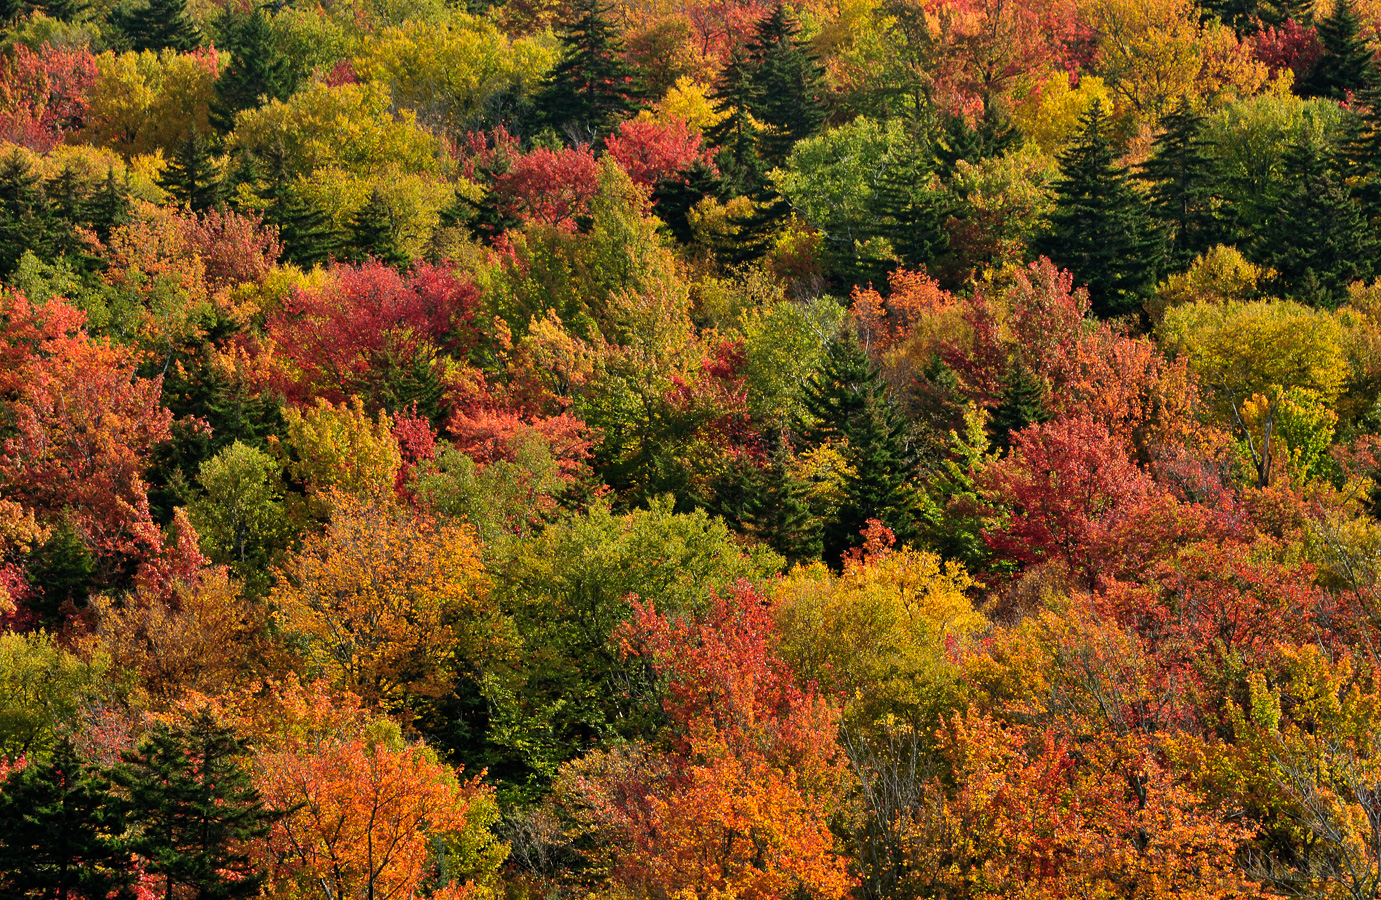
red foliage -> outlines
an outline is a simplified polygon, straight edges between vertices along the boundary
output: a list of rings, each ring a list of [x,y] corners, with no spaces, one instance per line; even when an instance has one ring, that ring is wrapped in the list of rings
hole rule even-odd
[[[78,129],[84,124],[89,94],[97,78],[96,58],[89,50],[55,47],[47,44],[37,53],[18,43],[0,72],[0,140],[15,143],[40,152],[50,150],[61,142],[63,133]]]
[[[1290,69],[1298,80],[1311,68],[1323,51],[1316,29],[1311,26],[1305,26],[1293,19],[1289,19],[1282,26],[1268,26],[1247,38],[1254,56],[1268,67],[1273,75],[1284,69]]]
[[[338,402],[357,394],[378,405],[385,396],[391,376],[413,374],[440,350],[463,352],[477,339],[473,319],[480,298],[476,286],[449,267],[420,264],[406,277],[375,259],[358,265],[335,265],[327,284],[318,290],[298,290],[268,318],[268,332],[290,364],[281,386],[291,399],[304,401],[319,397]]]
[[[1013,435],[1013,453],[984,472],[984,486],[993,501],[1012,510],[1003,524],[983,532],[986,541],[995,552],[1027,566],[1058,559],[1076,570],[1089,566],[1088,552],[1101,541],[1117,519],[1150,500],[1157,491],[1148,475],[1129,459],[1123,446],[1102,426],[1084,418],[1028,427]]]
[[[189,221],[190,242],[203,261],[207,285],[213,292],[245,283],[259,284],[274,266],[281,252],[276,228],[263,225],[258,217],[240,214],[230,210],[221,211],[212,209],[205,212],[195,221]]]
[[[573,226],[574,217],[584,214],[588,203],[598,191],[599,165],[588,148],[565,148],[559,151],[539,148],[513,160],[511,169],[495,178],[494,189],[500,198],[500,204],[505,211],[525,221],[568,228]]]
[[[884,299],[871,285],[867,288],[855,287],[852,296],[851,314],[858,325],[866,347],[873,353],[882,354],[905,341],[916,324],[925,317],[945,312],[956,304],[955,298],[924,272],[899,268],[889,275],[889,295]]]
[[[635,183],[651,187],[663,181],[672,180],[697,163],[710,164],[711,150],[702,146],[701,133],[691,130],[684,119],[674,118],[669,121],[660,121],[648,118],[626,120],[606,142],[607,151],[619,164]]]
[[[336,62],[322,80],[326,86],[331,87],[359,83],[360,79],[354,68],[352,60],[348,59],[341,59]]]
[[[106,575],[160,552],[162,536],[150,517],[144,474],[152,449],[170,437],[171,414],[160,404],[161,380],[136,377],[137,360],[132,349],[91,339],[79,332],[42,340],[17,370],[19,387],[12,409],[14,435],[4,442],[0,463],[0,480],[9,496],[48,521],[69,514],[86,537]],[[51,300],[48,307],[59,306],[41,327],[81,321],[60,309],[64,301]]]

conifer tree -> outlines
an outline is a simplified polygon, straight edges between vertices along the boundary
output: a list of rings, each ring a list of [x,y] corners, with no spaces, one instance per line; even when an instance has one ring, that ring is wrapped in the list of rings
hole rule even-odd
[[[216,92],[210,110],[212,123],[219,132],[228,133],[233,127],[236,114],[242,110],[255,109],[270,100],[284,100],[291,94],[295,86],[290,62],[276,45],[268,16],[262,8],[257,8],[247,14],[237,12],[228,7],[219,18],[218,25],[223,51],[229,55],[229,63],[216,81]]]
[[[613,7],[602,0],[573,0],[574,21],[561,36],[561,59],[548,74],[535,102],[546,123],[576,143],[593,143],[610,133],[615,125],[639,108],[639,94],[633,72],[622,60],[623,44],[618,31],[608,17]]]
[[[751,64],[745,49],[735,45],[710,94],[722,119],[705,132],[709,145],[719,148],[714,159],[719,170],[721,193],[727,196],[759,196],[768,184],[766,174],[768,169],[759,152],[759,144],[762,139],[762,128],[753,114],[759,103],[760,89],[752,77]]]
[[[758,538],[793,564],[803,564],[820,559],[823,549],[822,523],[810,508],[805,483],[793,476],[789,467],[790,453],[784,435],[774,430],[767,435],[769,445],[766,465],[753,480],[745,500],[742,518],[748,532]]]
[[[765,126],[759,142],[759,152],[769,167],[782,165],[797,142],[815,134],[824,122],[825,113],[821,99],[824,93],[822,68],[799,38],[799,27],[779,2],[770,14],[759,23],[746,49],[749,63],[748,74],[754,88],[754,102],[749,107],[754,117]]]
[[[310,267],[325,262],[335,254],[340,245],[340,235],[327,214],[301,196],[287,168],[286,155],[280,147],[269,152],[267,184],[260,194],[267,203],[263,217],[264,223],[278,228],[285,261],[304,267]]]
[[[1005,449],[1011,446],[1011,434],[1029,425],[1046,422],[1050,418],[1046,406],[1046,390],[1040,379],[1024,364],[1016,359],[1009,367],[1003,386],[1003,394],[991,417],[989,424],[995,445]]]
[[[150,0],[146,4],[117,11],[111,18],[111,23],[134,51],[170,49],[183,52],[195,49],[201,44],[202,34],[187,14],[186,0]]]
[[[807,440],[817,444],[829,442],[839,447],[851,470],[843,485],[845,501],[824,526],[823,542],[826,559],[837,563],[849,549],[861,543],[860,533],[873,517],[891,529],[902,543],[916,537],[922,498],[914,482],[920,463],[910,438],[909,429],[889,395],[876,367],[869,360],[855,333],[848,331],[830,343],[824,363],[805,391],[804,408],[809,418],[802,429]]]
[[[1097,102],[1083,118],[1080,136],[1059,158],[1062,174],[1056,185],[1057,203],[1049,231],[1037,245],[1037,250],[1059,266],[1071,270],[1077,283],[1087,285],[1094,312],[1104,317],[1132,313],[1154,285],[1160,262],[1161,239],[1153,226],[1144,201],[1130,186],[1126,173],[1117,166],[1109,134],[1108,118]]]
[[[1203,137],[1204,119],[1183,101],[1164,121],[1164,130],[1155,143],[1151,155],[1138,174],[1150,184],[1150,211],[1169,237],[1168,265],[1175,270],[1182,270],[1196,257],[1218,242],[1220,226],[1213,207],[1217,167],[1210,144]]]
[[[39,178],[22,154],[16,148],[0,161],[0,278],[13,272],[23,254],[29,250],[42,259],[50,258],[53,250],[51,235],[54,225],[52,209]]]
[[[922,145],[916,144],[910,146],[883,171],[876,192],[876,203],[879,216],[879,233],[888,239],[897,257],[903,265],[911,267],[930,266],[946,247],[949,240],[943,225],[949,212],[940,192],[927,189],[934,172],[933,159]]]
[[[70,165],[65,165],[58,175],[46,183],[44,189],[50,204],[53,219],[51,232],[52,250],[55,256],[70,256],[81,257],[84,244],[77,235],[76,228],[88,224],[85,218],[87,206],[87,191],[81,179]]]
[[[223,185],[217,172],[208,141],[194,129],[189,129],[186,135],[176,148],[170,161],[159,177],[158,184],[170,193],[177,202],[195,212],[203,212],[221,205],[223,195]]]
[[[1277,202],[1278,213],[1267,221],[1254,246],[1254,260],[1275,270],[1285,291],[1294,299],[1331,309],[1345,299],[1349,282],[1371,278],[1372,270],[1369,260],[1367,228],[1361,209],[1343,182],[1336,160],[1328,150],[1310,142],[1292,147],[1285,160],[1286,190]]]
[[[101,241],[107,241],[112,230],[130,221],[130,188],[128,171],[123,182],[117,180],[111,166],[100,187],[89,196],[83,215]]]
[[[12,773],[0,788],[0,895],[9,898],[30,898],[46,900],[101,900],[121,896],[132,886],[131,858],[120,842],[125,830],[124,804],[111,792],[108,779],[80,759],[69,741],[63,741],[47,761],[34,761]]]
[[[1349,94],[1360,95],[1377,84],[1375,59],[1362,33],[1362,24],[1352,0],[1337,0],[1329,15],[1315,21],[1318,37],[1323,51],[1300,82],[1298,92],[1305,96],[1323,97],[1342,101],[1347,100]]]
[[[133,816],[140,826],[129,847],[145,861],[149,871],[167,878],[170,898],[175,887],[187,888],[199,900],[234,900],[256,896],[267,874],[257,870],[244,844],[265,834],[277,814],[267,810],[242,763],[247,751],[245,742],[204,712],[182,726],[157,725],[136,750],[124,753],[114,778],[128,792]]]
[[[1009,117],[997,103],[991,103],[986,106],[983,116],[976,125],[971,125],[963,114],[950,116],[945,123],[944,131],[936,146],[936,158],[940,175],[947,182],[952,178],[958,161],[963,160],[972,163],[990,157],[999,156],[1015,145],[1019,136]]]
[[[396,227],[392,210],[376,188],[367,202],[351,219],[348,237],[343,248],[343,256],[356,262],[372,257],[394,267],[407,266],[411,261],[398,245]]]

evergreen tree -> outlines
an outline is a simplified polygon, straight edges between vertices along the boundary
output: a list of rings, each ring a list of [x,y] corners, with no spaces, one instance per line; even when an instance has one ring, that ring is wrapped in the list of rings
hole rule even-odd
[[[83,215],[101,241],[108,241],[111,233],[114,229],[129,222],[131,218],[129,177],[127,172],[123,183],[117,180],[111,166],[100,187],[89,196]]]
[[[54,256],[72,256],[81,258],[85,244],[79,237],[76,230],[78,226],[86,226],[87,190],[82,180],[70,165],[65,165],[59,174],[45,184],[44,191],[48,199],[52,215],[51,243]],[[86,261],[83,257],[83,268]]]
[[[229,63],[216,81],[216,92],[210,110],[212,124],[222,133],[228,133],[233,127],[236,114],[242,110],[255,109],[270,100],[285,100],[296,87],[290,62],[276,44],[268,16],[261,7],[246,14],[235,11],[228,7],[217,20],[222,49],[229,57]]]
[[[33,762],[13,773],[0,787],[0,894],[7,898],[30,898],[46,900],[105,900],[109,897],[127,896],[132,883],[130,854],[120,846],[125,827],[123,803],[110,791],[109,781],[100,773],[81,761],[69,741],[63,741],[47,761]]]
[[[376,188],[367,202],[352,218],[349,228],[349,234],[344,246],[343,256],[347,259],[359,261],[372,257],[392,266],[399,267],[408,265],[411,261],[398,245],[396,226],[392,210]]]
[[[790,453],[784,437],[780,432],[773,431],[768,434],[769,448],[766,465],[753,480],[752,491],[746,496],[742,518],[746,530],[780,554],[791,564],[805,564],[820,559],[823,552],[822,523],[810,507],[805,483],[794,477],[789,467]]]
[[[725,196],[760,196],[768,186],[767,172],[768,168],[758,151],[763,131],[753,113],[759,104],[760,89],[752,77],[751,61],[743,48],[735,46],[710,93],[721,119],[706,132],[707,142],[718,149],[714,160],[720,173],[720,193]]]
[[[947,182],[953,177],[957,163],[961,160],[972,163],[991,157],[1000,156],[1015,145],[1019,137],[1009,118],[998,104],[990,103],[976,126],[970,124],[964,115],[950,116],[945,123],[944,130],[936,148],[939,175]]]
[[[825,113],[821,99],[824,93],[823,70],[799,37],[799,29],[780,2],[767,17],[759,23],[747,47],[749,77],[754,87],[754,103],[749,107],[754,117],[766,127],[759,140],[759,152],[770,168],[783,164],[798,141],[814,135],[824,122]]]
[[[915,144],[908,147],[900,158],[891,161],[882,174],[876,192],[876,203],[879,216],[879,233],[888,239],[897,257],[903,265],[911,267],[930,267],[947,246],[948,238],[944,226],[949,210],[940,192],[929,188],[934,172],[934,160],[923,145]],[[881,278],[875,275],[871,280],[880,282]]]
[[[1359,95],[1376,85],[1377,80],[1375,59],[1363,36],[1361,20],[1351,0],[1337,0],[1330,14],[1315,23],[1319,40],[1323,51],[1305,76],[1300,80],[1299,91],[1303,96],[1322,97],[1343,101],[1351,94]]]
[[[1046,390],[1040,379],[1027,367],[1019,361],[1013,361],[1008,370],[1004,383],[1002,396],[990,419],[989,424],[995,444],[1004,449],[1009,448],[1011,434],[1029,425],[1048,421],[1049,415],[1046,406]]]
[[[1160,260],[1161,237],[1155,231],[1143,200],[1129,184],[1126,173],[1117,167],[1108,131],[1108,120],[1099,102],[1082,119],[1082,130],[1076,142],[1059,157],[1062,175],[1056,184],[1057,203],[1049,231],[1037,245],[1037,250],[1058,265],[1071,270],[1077,282],[1088,286],[1093,310],[1101,316],[1116,316],[1135,311],[1140,301],[1155,284]]]
[[[1168,258],[1171,269],[1182,270],[1196,257],[1218,242],[1220,227],[1213,206],[1217,167],[1210,144],[1203,137],[1204,118],[1184,102],[1164,119],[1164,130],[1156,141],[1151,155],[1138,174],[1150,184],[1150,210],[1170,239]]]
[[[1292,147],[1285,160],[1286,191],[1277,201],[1278,214],[1269,219],[1252,248],[1255,261],[1275,270],[1285,291],[1299,301],[1331,308],[1345,300],[1349,282],[1371,278],[1366,225],[1361,209],[1342,181],[1336,161],[1328,150],[1311,142]]]
[[[218,175],[208,141],[194,129],[189,129],[185,137],[177,146],[167,166],[159,176],[158,184],[170,193],[177,202],[195,212],[203,212],[221,205],[223,195],[223,185]]]
[[[575,20],[561,36],[561,59],[548,74],[535,102],[548,125],[578,143],[593,143],[607,135],[615,125],[639,108],[639,94],[632,71],[622,60],[623,46],[620,35],[608,17],[612,7],[601,0],[574,0],[571,7]]]
[[[12,273],[25,252],[30,250],[41,259],[51,259],[54,249],[52,237],[54,218],[52,209],[39,178],[32,170],[24,156],[16,148],[0,162],[0,278]]]
[[[822,368],[807,387],[803,403],[809,419],[802,431],[808,441],[818,444],[828,442],[838,446],[851,470],[842,487],[846,500],[825,524],[823,538],[825,558],[833,563],[838,562],[848,550],[859,545],[868,520],[875,517],[895,533],[899,541],[908,542],[916,537],[922,498],[914,482],[920,465],[907,424],[903,421],[875,366],[870,362],[857,337],[851,330],[831,342]]]
[[[155,727],[135,751],[126,752],[115,772],[116,781],[129,793],[133,816],[140,826],[129,847],[146,861],[149,871],[167,878],[170,897],[175,886],[189,889],[198,900],[232,900],[256,896],[266,875],[256,870],[244,844],[265,834],[276,815],[266,809],[242,763],[247,750],[245,742],[204,712],[185,725]]]
[[[149,0],[148,4],[119,10],[111,16],[111,23],[124,38],[130,49],[136,51],[169,49],[184,52],[196,49],[201,43],[203,35],[187,14],[186,0]]]
[[[264,223],[278,228],[285,261],[308,268],[327,261],[337,252],[341,237],[327,214],[301,196],[287,168],[286,154],[280,147],[269,153],[267,184],[260,194],[267,202],[263,217]]]

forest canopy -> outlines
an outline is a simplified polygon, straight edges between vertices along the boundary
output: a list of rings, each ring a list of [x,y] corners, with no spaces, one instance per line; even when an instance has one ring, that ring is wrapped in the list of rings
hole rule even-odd
[[[1381,0],[466,0],[0,0],[0,896],[38,900],[1215,900],[1381,896]]]

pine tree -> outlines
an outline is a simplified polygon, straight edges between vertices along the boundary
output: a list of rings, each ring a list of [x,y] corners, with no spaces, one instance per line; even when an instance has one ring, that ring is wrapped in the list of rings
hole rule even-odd
[[[1323,51],[1306,75],[1300,80],[1299,91],[1303,96],[1322,97],[1345,101],[1349,94],[1360,95],[1376,84],[1377,80],[1375,59],[1362,33],[1361,20],[1351,0],[1337,0],[1330,15],[1315,21],[1317,32]]]
[[[1368,234],[1362,210],[1343,183],[1336,160],[1328,150],[1310,142],[1291,147],[1284,164],[1287,189],[1277,201],[1278,214],[1269,219],[1252,248],[1255,261],[1276,270],[1283,288],[1295,299],[1332,309],[1346,298],[1348,283],[1370,278],[1373,273],[1369,260]]]
[[[851,471],[842,488],[847,499],[825,524],[823,539],[826,560],[836,562],[861,542],[860,534],[871,517],[880,520],[904,543],[916,537],[922,498],[914,482],[920,462],[911,442],[908,425],[902,419],[875,366],[870,362],[855,333],[848,331],[830,343],[823,366],[805,390],[804,407],[809,418],[802,429],[807,440],[816,444],[828,442],[839,447]]]
[[[1077,283],[1087,285],[1094,312],[1104,317],[1132,313],[1154,285],[1160,262],[1162,239],[1153,226],[1144,202],[1128,183],[1127,174],[1116,166],[1107,119],[1099,102],[1083,117],[1081,135],[1059,158],[1063,176],[1056,182],[1057,203],[1049,232],[1037,245],[1037,250],[1058,265],[1072,270]]]
[[[939,191],[931,190],[929,186],[935,172],[932,158],[923,146],[915,144],[908,147],[899,158],[891,160],[883,172],[876,191],[876,204],[879,217],[879,233],[888,239],[897,257],[906,267],[930,267],[947,246],[948,238],[944,226],[949,211]]]
[[[825,113],[821,99],[824,93],[822,68],[799,37],[799,29],[780,2],[767,17],[759,23],[747,47],[749,77],[754,87],[754,103],[749,107],[754,117],[766,127],[759,141],[759,152],[770,168],[784,163],[798,141],[814,135],[824,122]]]
[[[1217,168],[1211,145],[1203,136],[1204,118],[1192,110],[1187,102],[1182,102],[1179,107],[1165,118],[1163,131],[1154,144],[1151,157],[1144,163],[1138,175],[1150,184],[1150,211],[1170,237],[1168,264],[1174,270],[1182,270],[1196,257],[1218,242],[1221,229],[1213,207]]]
[[[228,7],[218,19],[218,30],[221,35],[223,50],[229,57],[229,63],[216,82],[216,92],[210,110],[212,123],[221,133],[228,133],[233,127],[236,114],[242,110],[255,109],[270,100],[284,100],[294,91],[295,81],[289,61],[276,44],[268,16],[261,7],[246,14],[234,11]]]
[[[0,278],[12,273],[25,252],[30,250],[41,259],[51,259],[54,249],[52,237],[54,218],[52,209],[39,178],[31,169],[26,159],[15,149],[0,162]]]
[[[984,159],[1001,155],[1016,144],[1019,136],[1009,117],[997,103],[989,103],[977,125],[971,125],[964,115],[953,115],[946,120],[943,133],[936,147],[939,174],[947,183],[954,176],[959,160],[975,163]]]
[[[372,257],[392,266],[399,267],[408,265],[411,261],[398,245],[395,220],[392,210],[376,188],[367,202],[352,218],[349,228],[349,234],[343,248],[343,257],[357,262]]]
[[[620,35],[608,17],[613,7],[602,0],[574,0],[571,7],[575,17],[568,30],[561,34],[561,59],[548,74],[534,103],[548,125],[577,143],[593,143],[607,135],[617,123],[639,108],[639,94],[633,72],[622,60],[623,47]]]
[[[1039,378],[1018,360],[1010,365],[1003,386],[1003,394],[991,417],[989,424],[995,444],[1003,449],[1010,448],[1010,434],[1029,425],[1046,422],[1050,418],[1046,406],[1046,388]]]
[[[202,212],[220,206],[223,196],[223,184],[217,172],[209,144],[195,129],[189,129],[186,135],[176,148],[170,161],[158,179],[158,184],[170,193],[177,202],[195,212]]]
[[[264,835],[277,815],[267,810],[242,763],[247,750],[245,742],[204,712],[185,725],[157,725],[135,751],[124,753],[114,779],[128,792],[133,816],[140,826],[129,847],[145,860],[149,871],[167,878],[170,898],[175,887],[190,889],[198,900],[234,900],[256,896],[266,875],[256,869],[244,843]]]
[[[76,232],[77,227],[87,225],[85,214],[87,207],[87,190],[82,180],[70,165],[65,165],[59,174],[45,184],[44,191],[48,199],[52,213],[53,225],[51,233],[52,249],[55,256],[65,256],[82,257],[82,251],[85,245]]]
[[[31,763],[10,775],[0,788],[0,894],[7,898],[30,898],[46,900],[104,900],[112,896],[122,896],[132,885],[132,861],[120,842],[125,829],[124,805],[111,791],[108,779],[79,759],[70,742],[63,741],[47,761]]]
[[[151,0],[146,5],[122,9],[111,16],[111,22],[118,32],[123,35],[130,48],[135,51],[171,49],[182,52],[191,51],[201,45],[202,33],[187,15],[186,0]]]

